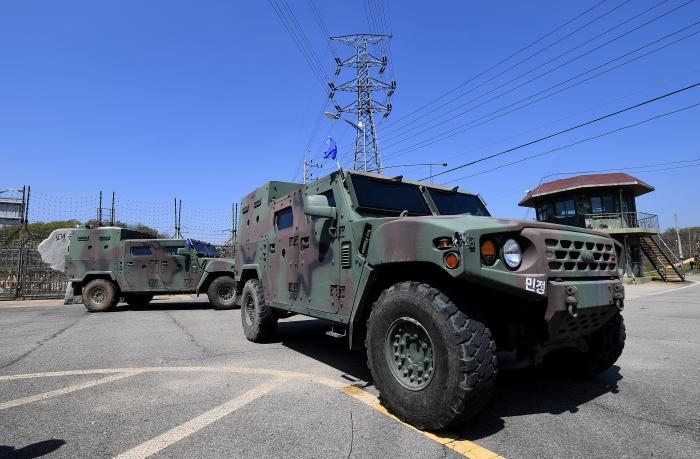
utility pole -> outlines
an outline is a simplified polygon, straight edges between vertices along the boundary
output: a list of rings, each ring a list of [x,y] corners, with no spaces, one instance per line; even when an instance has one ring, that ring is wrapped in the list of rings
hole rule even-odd
[[[381,162],[375,122],[373,113],[383,113],[384,118],[388,116],[393,107],[389,101],[396,88],[396,82],[387,83],[372,76],[370,72],[372,68],[378,67],[378,75],[382,75],[387,67],[388,60],[386,56],[379,58],[370,53],[370,48],[390,39],[391,35],[361,34],[331,37],[330,39],[354,48],[355,54],[345,60],[335,57],[337,68],[334,74],[339,75],[343,67],[353,68],[356,72],[355,78],[337,86],[329,82],[330,91],[329,98],[333,99],[336,91],[356,93],[356,97],[349,105],[343,106],[336,104],[335,108],[339,118],[341,113],[352,113],[357,115],[357,125],[363,127],[362,131],[358,130],[356,134],[354,161],[354,169],[358,170],[370,168],[377,173],[381,173]],[[384,103],[380,103],[372,99],[372,91],[386,91],[386,99]]]
[[[303,183],[306,184],[311,177],[312,173],[308,171],[308,168],[321,168],[324,166],[321,164],[317,164],[312,161],[314,160],[307,161],[307,157],[308,151],[304,151],[304,158],[303,179]]]
[[[98,227],[101,227],[102,225],[103,216],[102,201],[102,191],[100,191],[99,194],[99,198],[98,217]]]
[[[683,257],[683,253],[680,235],[679,232],[678,219],[678,215],[674,214],[675,221],[675,225],[679,255],[681,261],[682,263]]]
[[[112,197],[112,203],[110,217],[110,226],[114,226],[115,222],[115,193],[113,190]]]

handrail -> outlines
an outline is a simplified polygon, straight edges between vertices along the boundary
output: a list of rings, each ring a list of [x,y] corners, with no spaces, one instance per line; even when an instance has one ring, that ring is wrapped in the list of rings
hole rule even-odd
[[[659,229],[658,215],[640,212],[616,212],[614,213],[605,213],[583,214],[588,224],[595,228],[605,229],[612,228],[634,228]]]
[[[658,241],[664,246],[660,248],[665,252],[666,256],[670,258],[672,262],[672,266],[679,266],[680,272],[685,273],[684,267],[682,263],[672,250],[665,242],[661,237],[654,238]]]

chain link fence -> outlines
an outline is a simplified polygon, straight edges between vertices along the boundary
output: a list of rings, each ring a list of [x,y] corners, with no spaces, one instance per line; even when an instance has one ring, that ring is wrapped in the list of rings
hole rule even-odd
[[[42,261],[37,248],[40,242],[31,238],[13,238],[9,239],[0,239],[0,299],[62,298],[66,289],[67,279],[64,273],[52,269]]]

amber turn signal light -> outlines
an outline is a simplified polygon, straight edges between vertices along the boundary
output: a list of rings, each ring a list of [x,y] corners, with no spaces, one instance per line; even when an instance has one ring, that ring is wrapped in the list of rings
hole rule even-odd
[[[456,269],[459,265],[459,256],[454,252],[449,252],[444,255],[444,262],[447,267],[451,269]]]
[[[496,252],[496,247],[493,241],[487,239],[482,242],[481,247],[481,254],[482,262],[487,265],[493,265],[497,259]]]

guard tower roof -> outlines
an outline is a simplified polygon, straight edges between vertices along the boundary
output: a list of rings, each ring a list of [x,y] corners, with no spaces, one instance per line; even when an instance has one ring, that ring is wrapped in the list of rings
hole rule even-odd
[[[553,181],[544,183],[533,190],[528,191],[526,196],[519,202],[519,206],[526,207],[534,207],[539,198],[579,189],[605,187],[627,188],[632,190],[635,197],[654,191],[654,187],[634,177],[624,173],[610,173],[606,174],[601,174],[581,175]]]

